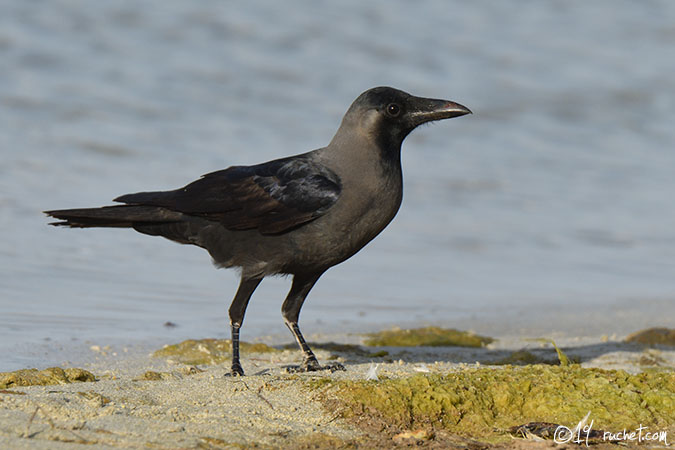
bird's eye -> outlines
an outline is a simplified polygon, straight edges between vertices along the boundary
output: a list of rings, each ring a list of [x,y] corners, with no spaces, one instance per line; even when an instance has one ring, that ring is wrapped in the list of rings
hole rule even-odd
[[[397,117],[400,113],[400,108],[398,104],[392,103],[387,106],[386,110],[389,116],[393,117]]]

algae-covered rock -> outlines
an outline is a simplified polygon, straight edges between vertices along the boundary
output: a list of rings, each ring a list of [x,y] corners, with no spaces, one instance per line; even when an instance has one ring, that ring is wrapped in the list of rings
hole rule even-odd
[[[69,368],[65,369],[53,367],[39,371],[38,369],[24,369],[11,372],[6,372],[0,373],[0,388],[5,388],[22,386],[66,384],[74,382],[91,382],[96,381],[95,375],[83,369],[75,368]]]
[[[209,365],[221,364],[230,360],[231,356],[231,340],[227,339],[202,339],[200,340],[187,340],[178,344],[168,345],[154,352],[152,356],[159,357],[163,357],[174,361],[192,365],[204,364]],[[280,350],[261,343],[254,343],[240,342],[240,351],[247,353],[266,353],[279,352]]]
[[[494,341],[492,338],[481,336],[468,332],[451,329],[445,329],[437,327],[427,327],[423,328],[403,330],[399,329],[387,330],[376,333],[368,334],[368,339],[365,340],[365,345],[372,346],[430,346],[434,347],[447,346],[478,347],[482,347]]]
[[[645,330],[639,331],[631,334],[626,338],[626,342],[635,343],[646,345],[660,345],[675,346],[675,329],[663,328],[651,328]]]
[[[416,375],[412,377],[379,381],[342,381],[332,384],[330,408],[340,407],[345,418],[358,417],[361,422],[369,418],[400,429],[411,429],[431,427],[482,439],[498,437],[494,430],[504,430],[527,422],[551,422],[573,427],[590,411],[596,428],[611,430],[633,429],[641,425],[654,429],[672,426],[675,415],[675,373],[645,373],[631,375],[623,371],[608,371],[582,368],[578,366],[536,366],[467,370],[441,375]]]

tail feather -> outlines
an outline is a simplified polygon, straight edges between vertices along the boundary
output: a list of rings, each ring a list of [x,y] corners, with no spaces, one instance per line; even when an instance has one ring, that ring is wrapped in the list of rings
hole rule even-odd
[[[140,205],[167,206],[168,200],[176,193],[173,191],[152,191],[150,192],[141,192],[123,195],[113,199],[113,201],[122,203]]]
[[[145,223],[168,223],[181,221],[184,217],[182,213],[155,206],[146,206],[125,205],[121,206],[109,206],[97,208],[88,208],[44,211],[44,213],[61,221],[49,223],[50,225],[61,226],[67,226],[73,228],[102,227],[134,227],[134,225]]]

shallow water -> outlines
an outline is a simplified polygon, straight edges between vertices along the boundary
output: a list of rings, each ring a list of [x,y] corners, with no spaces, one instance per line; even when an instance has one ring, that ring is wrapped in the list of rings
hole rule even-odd
[[[44,342],[144,341],[228,335],[226,311],[237,284],[236,272],[214,270],[205,251],[123,230],[65,230],[48,227],[40,210],[102,205],[127,192],[180,187],[202,174],[234,164],[251,164],[327,145],[348,105],[361,91],[376,85],[392,85],[418,95],[448,98],[469,106],[476,114],[416,130],[404,143],[405,201],[396,219],[382,235],[348,262],[329,271],[312,292],[301,317],[306,332],[356,331],[396,324],[434,324],[470,327],[488,334],[501,324],[503,333],[521,329],[596,333],[627,332],[649,325],[675,326],[675,210],[673,206],[675,154],[675,3],[667,1],[631,2],[424,2],[251,2],[233,7],[223,2],[133,1],[104,2],[3,0],[0,18],[0,228],[0,370],[53,362],[48,353],[37,351]],[[289,280],[265,280],[250,304],[242,338],[286,333],[278,311]]]

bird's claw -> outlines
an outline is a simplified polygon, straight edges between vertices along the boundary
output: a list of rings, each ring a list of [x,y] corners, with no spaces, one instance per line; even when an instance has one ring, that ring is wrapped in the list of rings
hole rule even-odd
[[[225,377],[240,377],[244,376],[244,372],[242,367],[238,364],[233,364],[230,372],[225,374]]]

